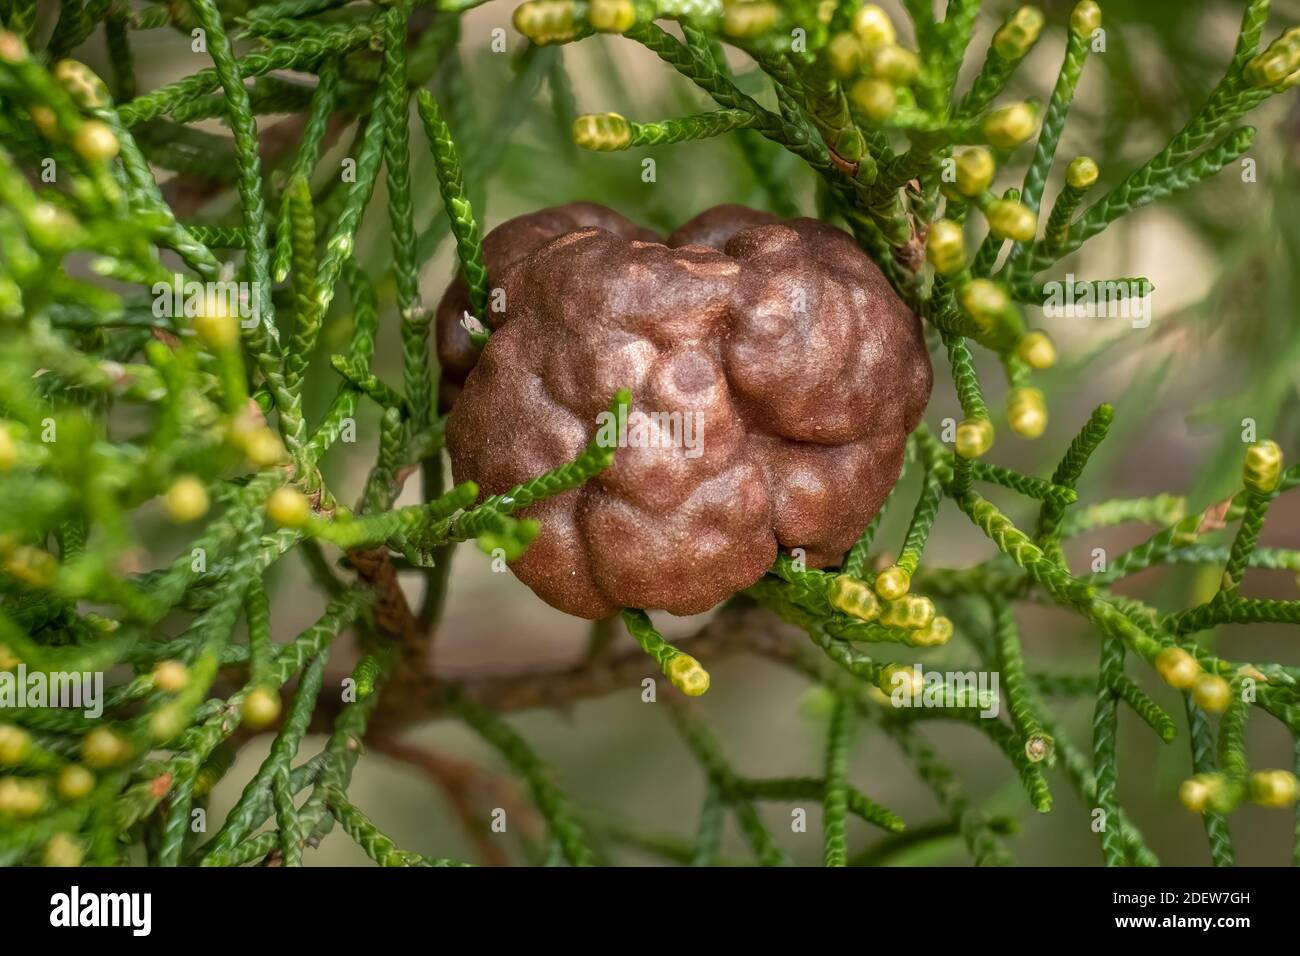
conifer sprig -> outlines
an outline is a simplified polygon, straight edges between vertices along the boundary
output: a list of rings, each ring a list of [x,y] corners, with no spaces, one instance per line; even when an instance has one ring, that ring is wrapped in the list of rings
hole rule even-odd
[[[124,863],[133,840],[159,865],[295,864],[336,825],[380,865],[457,865],[401,850],[349,800],[347,788],[371,722],[420,702],[458,715],[502,754],[546,820],[550,857],[580,866],[604,859],[603,836],[498,711],[422,670],[419,650],[443,600],[451,546],[467,539],[515,560],[540,531],[522,509],[586,483],[612,464],[616,448],[595,439],[575,460],[484,500],[470,482],[444,492],[439,386],[419,280],[440,240],[450,232],[474,317],[486,326],[490,293],[482,242],[487,185],[545,80],[552,123],[587,150],[619,151],[719,138],[735,140],[772,212],[801,212],[789,171],[802,163],[818,184],[818,213],[847,227],[926,325],[950,371],[961,415],[912,436],[907,477],[917,490],[892,495],[837,568],[815,568],[791,550],[719,615],[756,604],[808,635],[796,652],[777,654],[831,694],[822,777],[749,778],[734,770],[703,723],[674,700],[673,716],[708,785],[695,836],[674,844],[677,859],[716,864],[724,821],[734,817],[757,862],[781,865],[790,854],[757,813],[758,801],[821,802],[823,861],[835,866],[890,852],[858,854],[845,821],[853,815],[897,834],[905,820],[849,784],[855,728],[892,739],[940,804],[942,821],[912,828],[917,840],[959,835],[977,864],[1007,864],[1005,821],[978,808],[924,739],[924,721],[965,723],[1009,762],[1035,810],[1050,810],[1052,763],[1103,822],[1101,858],[1112,866],[1157,862],[1119,802],[1119,708],[1128,707],[1166,743],[1180,732],[1167,697],[1183,695],[1192,772],[1179,797],[1202,817],[1214,864],[1235,860],[1226,819],[1244,801],[1278,808],[1296,800],[1292,772],[1252,768],[1243,729],[1262,712],[1300,739],[1300,667],[1235,658],[1232,643],[1196,644],[1194,636],[1225,624],[1300,624],[1300,600],[1246,597],[1253,569],[1300,570],[1300,551],[1260,546],[1275,499],[1300,485],[1300,472],[1269,439],[1248,446],[1236,494],[1209,504],[1168,493],[1095,501],[1087,473],[1116,415],[1104,404],[1084,423],[1050,476],[997,465],[994,435],[1039,436],[1048,421],[1039,375],[1055,362],[1055,346],[1025,315],[1046,301],[1056,264],[1132,211],[1192,189],[1243,156],[1256,140],[1246,114],[1300,82],[1300,41],[1294,28],[1265,44],[1268,0],[1249,0],[1224,76],[1168,144],[1128,172],[1060,154],[1074,94],[1105,28],[1098,3],[1080,0],[1066,25],[1027,5],[997,19],[988,51],[970,51],[981,3],[953,0],[937,21],[928,2],[905,2],[912,29],[899,29],[875,3],[721,3],[710,0],[529,0],[513,16],[525,45],[498,116],[480,123],[460,48],[466,2],[345,4],[330,0],[242,4],[203,0],[139,9],[69,0],[44,32],[30,0],[4,6],[0,61],[0,497],[0,671],[117,671],[101,719],[35,706],[0,711],[0,863],[38,863],[54,843],[95,864]],[[592,93],[576,88],[558,48],[597,36],[644,47],[714,101],[650,123],[576,110]],[[911,659],[958,667],[969,652],[1001,674],[1005,717],[989,720],[967,699],[909,712],[885,702],[912,679]],[[1029,600],[1070,611],[1098,637],[1096,674],[1036,673],[1037,635],[1016,629],[1014,607]],[[191,832],[190,815],[232,769],[238,730],[276,730],[271,750],[210,838]],[[286,643],[276,640],[268,573],[299,556],[327,602],[317,621]],[[1151,568],[1210,567],[1219,585],[1192,607],[1165,607],[1116,593],[1111,586]],[[687,644],[668,643],[642,609],[621,614],[634,641],[678,692],[703,694],[710,677]],[[168,26],[202,58],[184,78],[142,92],[134,49],[139,32]],[[377,453],[354,508],[329,457],[354,441],[359,415],[378,412]],[[1044,101],[1006,99],[1045,30],[1065,31],[1065,56]],[[1147,540],[1085,570],[1064,557],[1076,535],[1128,522],[1154,526]],[[988,538],[987,560],[953,569],[932,539],[949,512]],[[152,500],[188,538],[169,565],[145,571]],[[350,629],[363,652],[343,699],[324,677],[330,646]],[[1095,694],[1091,748],[1072,743],[1051,703]],[[231,208],[225,219],[181,208],[160,170]],[[1148,295],[1149,280],[1075,280],[1070,295]],[[905,501],[910,510],[896,557],[879,555],[876,530]],[[74,59],[103,26],[110,85]],[[420,613],[410,610],[397,579],[417,569],[431,588]],[[442,207],[428,219],[415,172],[431,159]],[[376,364],[377,340],[384,321],[397,328],[400,363]],[[297,133],[277,154],[264,117],[288,113]],[[1010,385],[1004,414],[981,367],[987,351]],[[408,474],[425,475],[423,504],[394,507]],[[331,724],[324,749],[300,759],[313,719]],[[156,288],[201,290],[160,316]],[[431,153],[410,146],[412,97]],[[1160,677],[1168,690],[1144,691],[1125,663]],[[324,169],[339,131],[348,176]],[[610,405],[621,426],[632,398],[621,391]],[[996,181],[1020,160],[1028,165],[1018,184]],[[382,266],[362,245],[381,230]],[[241,296],[223,300],[209,288],[243,284]],[[1053,176],[1064,179],[1050,210],[1042,206]],[[316,404],[317,367],[334,398]],[[959,89],[962,64],[974,55],[972,85]],[[1033,525],[1013,522],[1023,504],[1038,511]]]

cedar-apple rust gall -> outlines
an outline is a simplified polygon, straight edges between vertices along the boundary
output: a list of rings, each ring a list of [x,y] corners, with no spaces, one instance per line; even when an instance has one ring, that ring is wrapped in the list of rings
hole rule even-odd
[[[483,241],[490,288],[502,290],[505,311],[487,313],[494,330],[480,353],[457,321],[469,301],[463,281],[452,283],[438,309],[438,348],[452,404],[445,433],[455,481],[474,481],[487,494],[503,494],[526,475],[541,474],[574,458],[593,437],[597,447],[617,449],[610,466],[583,487],[521,511],[540,522],[541,534],[510,568],[544,600],[569,613],[596,619],[626,607],[699,614],[765,575],[781,549],[802,548],[809,567],[836,566],[876,512],[899,474],[905,444],[928,399],[932,375],[918,321],[848,234],[815,219],[785,219],[735,205],[711,208],[663,238],[600,205],[579,203],[525,215],[497,227]],[[890,611],[918,630],[933,620],[934,606],[913,602]],[[606,407],[620,387],[632,392],[632,408],[622,421]]]

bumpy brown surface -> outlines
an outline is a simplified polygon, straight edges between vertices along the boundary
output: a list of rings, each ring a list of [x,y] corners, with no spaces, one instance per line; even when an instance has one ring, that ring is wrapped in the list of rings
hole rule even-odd
[[[568,613],[594,619],[628,606],[699,614],[762,576],[780,547],[805,549],[810,567],[835,565],[874,515],[899,475],[906,436],[920,420],[933,380],[918,321],[847,234],[815,219],[786,220],[733,205],[708,210],[675,231],[665,242],[603,206],[581,202],[524,216],[498,226],[484,240],[491,287],[504,293],[504,310],[487,316],[495,331],[479,357],[458,322],[468,302],[458,279],[442,298],[437,317],[439,355],[448,379],[464,383],[448,421],[447,442],[456,481],[473,480],[494,494],[574,458],[595,433],[597,417],[617,389],[628,387],[635,412],[687,412],[703,423],[702,453],[693,458],[685,447],[622,447],[610,468],[587,485],[528,509],[542,524],[542,534],[512,568],[543,600]]]

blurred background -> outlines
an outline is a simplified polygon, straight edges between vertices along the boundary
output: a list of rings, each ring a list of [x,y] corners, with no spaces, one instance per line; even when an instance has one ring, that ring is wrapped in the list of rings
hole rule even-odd
[[[1244,417],[1296,461],[1300,334],[1296,303],[1300,260],[1300,97],[1276,96],[1253,115],[1255,182],[1233,167],[1175,201],[1131,215],[1040,279],[1145,276],[1154,283],[1151,327],[1135,331],[1125,319],[1044,319],[1030,310],[1029,323],[1048,329],[1062,354],[1059,366],[1041,377],[1053,419],[1044,437],[1027,443],[1004,429],[991,461],[1046,475],[1091,410],[1103,400],[1116,406],[1116,425],[1080,484],[1081,503],[1163,492],[1186,495],[1190,512],[1230,494],[1239,482]],[[703,95],[631,40],[598,36],[571,46],[531,51],[509,23],[515,3],[495,0],[468,13],[459,46],[462,69],[442,68],[433,80],[457,135],[483,227],[541,207],[590,198],[663,232],[718,202],[766,204],[741,152],[752,141],[735,137],[615,154],[579,152],[567,139],[573,112],[615,111],[646,122],[710,108]],[[1090,154],[1102,168],[1098,196],[1161,148],[1201,103],[1230,60],[1244,0],[1103,0],[1108,50],[1089,59],[1044,203],[1048,209],[1070,156]],[[561,784],[609,837],[605,848],[616,862],[651,863],[659,859],[637,848],[640,838],[693,835],[706,782],[658,705],[629,689],[567,708],[510,714],[510,722],[554,767]],[[497,755],[451,720],[411,725],[399,738],[406,760],[372,752],[358,764],[351,796],[400,846],[423,853],[489,862],[522,862],[541,828]],[[454,555],[449,598],[437,637],[435,669],[449,678],[564,669],[586,653],[592,626],[549,608],[471,545]],[[709,664],[713,688],[696,706],[738,771],[748,776],[820,775],[825,714],[804,678],[757,657],[734,656]],[[1019,862],[1043,865],[1098,865],[1101,853],[1087,812],[1058,770],[1049,774],[1056,802],[1051,814],[1034,814],[1007,762],[977,730],[928,723],[921,729],[982,809],[1021,821],[1009,845]],[[1120,717],[1120,802],[1165,864],[1202,865],[1209,861],[1200,821],[1177,804],[1176,787],[1191,771],[1180,703],[1170,689],[1151,685],[1148,668],[1129,669],[1176,718],[1181,736],[1168,746],[1124,708]],[[938,820],[938,808],[907,762],[881,735],[862,725],[850,760],[852,782],[915,826]],[[1031,669],[1088,674],[1097,668],[1098,636],[1065,612],[1020,605],[1017,612]],[[453,272],[453,256],[423,135],[413,128],[417,220],[433,253],[421,277],[425,302],[432,309]],[[1289,861],[1294,817],[1246,805],[1230,818],[1240,864],[1281,865]],[[1071,2],[1046,0],[1048,28],[1002,99],[1049,94],[1060,62]],[[1207,638],[1227,658],[1300,664],[1300,636],[1279,626],[1222,627]],[[313,620],[324,603],[294,560],[277,564],[272,601],[276,639],[287,640]],[[1187,606],[1212,594],[1218,571],[1181,568],[1143,573],[1118,586],[1165,609]],[[204,66],[171,30],[135,34],[142,91]],[[992,546],[950,505],[944,505],[924,564],[960,568],[990,557]],[[377,419],[368,403],[358,421],[358,444],[336,446],[327,463],[326,476],[344,501],[358,495],[376,447]],[[799,863],[820,863],[819,808],[810,804],[807,833],[791,833],[789,804],[761,807],[778,840]],[[1259,715],[1249,725],[1248,750],[1253,768],[1291,766],[1290,738],[1276,722]],[[373,277],[390,263],[381,183],[358,242],[359,258]],[[1076,537],[1066,551],[1077,568],[1096,546],[1114,554],[1149,537],[1150,528],[1132,526]],[[1300,495],[1277,500],[1262,538],[1265,546],[1300,547]],[[214,820],[225,814],[267,747],[253,740],[211,800]],[[1090,751],[1091,695],[1049,702],[1077,744]],[[966,865],[970,859],[955,837],[889,857],[891,863]],[[483,817],[505,807],[510,832],[473,842],[457,820],[457,799]],[[1244,584],[1247,596],[1295,598],[1298,584],[1289,573],[1253,570]],[[977,68],[995,28],[1016,3],[987,1],[965,68]],[[376,370],[397,381],[400,355],[390,287]],[[878,550],[898,548],[915,492],[906,486],[876,540]],[[362,853],[337,833],[306,859],[310,865],[365,863]],[[932,428],[959,411],[941,358],[927,420]],[[790,156],[776,158],[806,214],[813,214],[813,176]],[[196,202],[194,220],[228,223],[238,211],[229,190]],[[1277,1],[1265,41],[1300,21],[1300,0]],[[322,361],[309,422],[335,392],[334,375]],[[317,173],[334,176],[354,132],[344,129]],[[850,853],[871,847],[882,834],[851,820]],[[669,640],[693,632],[703,621],[655,618]],[[983,376],[996,416],[1005,385],[994,362]],[[349,333],[345,304],[325,334],[335,348]],[[169,557],[184,543],[159,522],[157,553]],[[1018,523],[1031,518],[1022,498],[993,496]],[[974,661],[959,637],[934,660]],[[730,831],[723,855],[748,861],[748,851]],[[657,161],[657,181],[643,183],[640,163],[648,155]],[[741,85],[768,103],[767,88],[753,75]],[[342,677],[351,662],[341,648],[331,666]],[[1013,165],[999,173],[998,189],[1017,181]],[[899,4],[883,2],[907,35]],[[263,116],[264,137],[283,118]],[[752,68],[739,54],[732,63],[742,74]],[[412,480],[402,503],[417,500]]]

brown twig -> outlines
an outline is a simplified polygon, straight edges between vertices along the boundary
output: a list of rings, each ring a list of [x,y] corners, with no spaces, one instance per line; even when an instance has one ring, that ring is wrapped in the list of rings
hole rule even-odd
[[[378,734],[369,738],[369,744],[375,751],[420,769],[442,790],[460,821],[466,834],[475,845],[481,864],[488,866],[508,866],[509,860],[500,842],[494,839],[488,825],[479,812],[479,807],[497,805],[505,807],[511,819],[523,820],[524,832],[536,842],[544,837],[544,823],[513,782],[498,776],[468,761],[449,757],[428,749],[405,743],[393,737]]]
[[[509,674],[444,677],[445,687],[455,686],[461,695],[500,712],[518,711],[542,707],[561,707],[580,700],[603,696],[614,691],[639,684],[643,678],[661,674],[655,662],[637,649],[609,658],[582,662],[569,668],[547,672],[529,671]],[[771,611],[757,607],[735,607],[722,610],[692,636],[674,643],[705,663],[742,651],[750,651],[769,658],[786,659],[792,655],[800,632],[784,626]],[[425,713],[435,713],[445,705],[440,694],[436,694]]]

